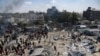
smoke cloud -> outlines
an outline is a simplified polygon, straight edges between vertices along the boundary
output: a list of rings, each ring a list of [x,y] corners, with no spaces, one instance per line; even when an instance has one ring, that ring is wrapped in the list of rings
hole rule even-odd
[[[18,9],[24,2],[24,0],[0,0],[0,13],[9,13],[14,11],[12,10]]]

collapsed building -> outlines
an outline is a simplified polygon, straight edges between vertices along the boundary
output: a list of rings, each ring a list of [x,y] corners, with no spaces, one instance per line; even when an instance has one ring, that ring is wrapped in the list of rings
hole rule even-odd
[[[8,23],[6,22],[15,23],[21,22],[28,23],[26,22],[30,23],[28,22],[33,22],[37,20],[43,20],[44,22],[44,14],[40,13],[36,13],[30,12],[28,13],[0,13],[0,21],[3,22]]]

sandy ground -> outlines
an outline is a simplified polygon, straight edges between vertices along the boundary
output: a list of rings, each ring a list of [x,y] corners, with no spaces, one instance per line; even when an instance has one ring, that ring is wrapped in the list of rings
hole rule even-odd
[[[69,45],[69,44],[71,40],[67,38],[70,38],[68,36],[68,32],[49,32],[48,37],[48,39],[42,39],[40,43],[39,44],[37,40],[34,40],[35,44],[38,45],[47,45],[52,47],[52,49],[55,45],[57,48],[56,52],[55,50],[54,53],[55,51],[55,56],[57,56],[58,51],[60,55],[58,56],[67,56],[68,52],[67,54],[68,50],[67,46]],[[100,52],[98,52],[93,54],[89,54],[86,56],[100,56]],[[100,49],[100,43],[96,44],[97,48],[96,47],[97,50]],[[53,40],[54,37],[58,37],[62,39],[56,40],[58,41]],[[25,54],[24,56],[28,56],[28,52],[27,54],[28,50],[27,51],[26,49]],[[63,38],[62,37],[63,35],[67,37]],[[9,55],[12,56],[14,55]],[[53,42],[53,46],[52,44]]]

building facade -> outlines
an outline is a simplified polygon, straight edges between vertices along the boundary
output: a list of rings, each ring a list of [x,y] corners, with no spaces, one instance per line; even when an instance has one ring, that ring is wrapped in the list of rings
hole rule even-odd
[[[83,17],[86,19],[91,21],[96,20],[100,20],[100,10],[96,10],[90,7],[89,6],[87,10],[83,12]]]
[[[53,20],[57,17],[58,11],[58,9],[54,6],[51,8],[47,9],[47,14],[49,18],[49,20]]]
[[[22,22],[28,23],[29,22],[33,22],[37,20],[44,20],[44,15],[42,14],[30,12],[28,13],[0,13],[0,20],[3,22],[8,22],[12,23],[13,22],[17,23]]]

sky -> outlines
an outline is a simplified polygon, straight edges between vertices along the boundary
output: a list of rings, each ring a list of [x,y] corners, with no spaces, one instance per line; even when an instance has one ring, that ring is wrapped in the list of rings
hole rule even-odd
[[[21,6],[16,9],[14,9],[14,12],[28,12],[29,10],[33,11],[31,10],[36,11],[46,12],[48,8],[51,8],[52,6],[56,6],[56,7],[59,11],[66,10],[71,12],[75,11],[73,12],[83,12],[84,9],[85,11],[88,7],[92,7],[98,10],[100,10],[100,0],[24,0],[23,3],[24,4],[19,5]],[[1,4],[0,2],[1,7],[2,5]],[[7,3],[6,1],[5,4]],[[11,0],[9,0],[9,1],[10,1]],[[3,5],[4,5],[4,4],[3,3]],[[0,1],[1,2],[1,0]]]

